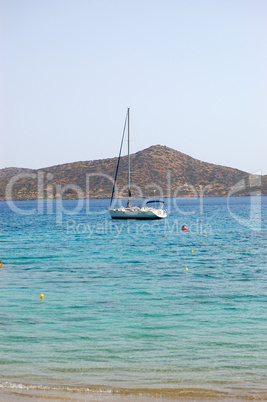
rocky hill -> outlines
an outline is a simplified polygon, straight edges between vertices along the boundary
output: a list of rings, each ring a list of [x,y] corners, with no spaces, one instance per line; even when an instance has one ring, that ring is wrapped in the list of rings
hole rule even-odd
[[[227,196],[230,190],[233,195],[246,195],[257,192],[267,196],[267,176],[253,176],[243,171],[200,161],[173,149],[164,146],[156,145],[131,155],[131,175],[132,195],[173,197],[188,196]],[[51,199],[61,197],[66,199],[87,198],[110,198],[117,162],[117,157],[108,159],[69,163],[36,170],[16,168],[7,168],[0,170],[0,199],[26,200],[33,199]],[[123,156],[121,160],[117,183],[117,197],[124,197],[127,192],[127,157]]]

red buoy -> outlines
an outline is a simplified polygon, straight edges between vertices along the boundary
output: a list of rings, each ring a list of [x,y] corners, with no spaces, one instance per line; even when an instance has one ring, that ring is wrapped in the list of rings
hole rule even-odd
[[[181,228],[182,231],[186,231],[187,229],[187,228],[184,224]]]

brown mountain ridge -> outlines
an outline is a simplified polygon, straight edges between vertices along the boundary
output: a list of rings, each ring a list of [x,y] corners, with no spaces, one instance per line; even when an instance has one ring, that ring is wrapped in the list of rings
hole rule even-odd
[[[267,176],[255,176],[240,170],[200,161],[180,152],[165,146],[155,145],[131,155],[131,176],[132,196],[138,195],[148,197],[212,196],[225,196],[229,194],[237,196],[255,193],[267,195]],[[0,170],[0,200],[10,199],[17,200],[44,199],[62,198],[66,199],[89,198],[110,198],[117,162],[117,157],[106,159],[69,163],[36,170],[17,168],[6,168]],[[127,196],[127,155],[121,158],[117,182],[116,195],[120,197]]]

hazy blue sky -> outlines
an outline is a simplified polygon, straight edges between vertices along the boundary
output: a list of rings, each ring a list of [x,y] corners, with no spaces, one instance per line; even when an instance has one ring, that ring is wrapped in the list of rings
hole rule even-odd
[[[1,153],[0,168],[13,166],[35,168],[75,161],[117,157],[127,105],[131,107],[134,139],[132,152],[157,144],[165,145],[202,160],[254,172],[260,169],[267,175],[267,65],[266,61],[267,25],[267,0],[42,0],[0,0],[1,42],[1,126]]]

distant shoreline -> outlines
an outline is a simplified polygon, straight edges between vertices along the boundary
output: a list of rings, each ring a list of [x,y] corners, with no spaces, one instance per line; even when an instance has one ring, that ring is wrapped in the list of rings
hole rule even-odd
[[[59,200],[68,201],[89,200],[106,200],[110,201],[110,198],[104,197],[91,197],[89,198],[65,198],[59,199],[61,198],[45,199],[46,198],[38,199],[35,198],[29,199],[24,198],[20,199],[0,199],[0,202],[7,202],[12,201],[10,202],[25,201],[61,201]],[[167,196],[162,197],[158,197],[160,199],[189,199],[210,198],[228,198],[228,196],[226,195],[203,195],[202,197],[198,196],[199,197],[191,196],[167,197]],[[241,194],[239,195],[231,195],[230,198],[248,197],[252,195],[253,194]],[[266,197],[267,195],[267,194],[257,194],[256,196],[254,193],[253,196],[262,197]],[[127,200],[127,198],[117,198],[113,200]],[[155,198],[156,199],[157,197],[148,197],[145,199],[151,199]]]

